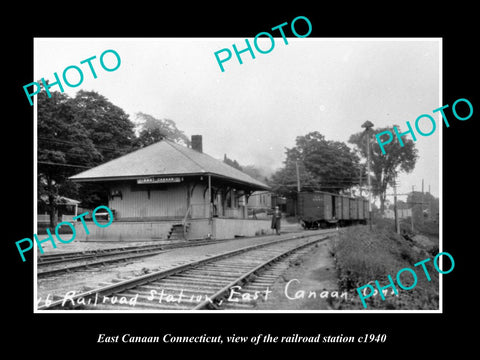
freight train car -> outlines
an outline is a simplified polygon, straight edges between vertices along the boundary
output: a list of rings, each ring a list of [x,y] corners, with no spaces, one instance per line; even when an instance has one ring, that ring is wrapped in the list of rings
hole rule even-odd
[[[319,228],[324,228],[332,226],[345,226],[355,224],[366,224],[368,217],[368,201],[362,198],[356,198],[324,192],[319,191],[315,192],[299,192],[295,198],[289,199],[291,203],[286,206],[296,212],[290,215],[296,215],[304,228],[308,229]]]

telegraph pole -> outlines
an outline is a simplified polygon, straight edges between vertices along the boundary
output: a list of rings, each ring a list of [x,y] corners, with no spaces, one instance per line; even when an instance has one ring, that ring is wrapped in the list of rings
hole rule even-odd
[[[428,191],[429,197],[429,202],[428,200],[429,208],[429,214],[428,219],[431,221],[433,219],[432,212],[432,198],[430,188],[430,183],[429,185]]]
[[[424,201],[425,197],[424,190],[424,180],[422,177],[422,196],[421,213],[421,222],[423,225],[424,221]]]
[[[400,234],[400,230],[398,214],[397,199],[397,191],[396,174],[394,177],[394,185],[393,183],[394,191],[394,210],[395,226],[395,230],[397,234]]]
[[[362,180],[362,168],[360,168],[359,173],[359,181],[360,187],[359,185],[360,191],[360,197],[362,197],[362,189],[363,185]]]
[[[414,194],[414,185],[412,185],[412,194],[411,198],[412,196],[411,209],[411,228],[412,234],[414,231],[414,222],[413,218],[414,210],[413,212],[414,208],[413,210],[414,202],[413,203]]]
[[[297,192],[300,192],[301,191],[300,178],[299,169],[298,160],[296,160],[296,169],[297,185]]]
[[[298,160],[297,158],[296,163],[296,168],[297,186],[297,193],[296,202],[294,208],[295,214],[295,218],[297,218],[297,214],[300,212],[298,211],[299,205],[299,200],[300,196],[299,194],[301,190],[300,176]]]
[[[369,227],[371,231],[372,229],[372,200],[371,191],[372,193],[370,174],[370,130],[374,125],[373,123],[368,120],[361,126],[365,128],[365,133],[367,137],[367,179],[368,183],[369,201]]]

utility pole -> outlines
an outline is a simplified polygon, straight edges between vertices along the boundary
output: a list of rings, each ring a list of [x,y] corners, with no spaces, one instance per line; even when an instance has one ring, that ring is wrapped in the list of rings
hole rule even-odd
[[[371,187],[370,168],[370,135],[368,131],[367,134],[367,165],[368,163],[367,170],[368,189],[369,195],[369,225],[371,231],[372,229],[372,207],[371,200],[372,202],[371,195]]]
[[[429,183],[428,195],[429,193],[429,199],[428,203],[429,205],[429,220],[432,220],[433,216],[432,218],[432,199],[430,185]]]
[[[299,169],[298,160],[296,160],[296,169],[297,185],[297,192],[300,192],[301,191],[300,178]]]
[[[421,222],[423,225],[424,221],[424,203],[423,205],[425,197],[424,190],[424,179],[422,179],[422,196],[421,213]]]
[[[371,191],[372,193],[370,174],[370,130],[374,125],[373,123],[368,120],[361,126],[365,128],[365,132],[367,137],[367,180],[368,184],[369,202],[368,200],[369,206],[369,227],[371,231],[372,229],[372,200]]]
[[[394,210],[395,226],[395,230],[397,234],[400,234],[400,228],[398,215],[397,200],[397,191],[396,174],[394,177]]]
[[[412,185],[412,194],[411,211],[411,230],[413,234],[414,230],[414,222],[413,217],[414,211],[413,207],[414,201],[413,203],[414,191],[414,185]]]
[[[296,168],[297,186],[297,195],[295,204],[294,209],[295,214],[294,214],[296,219],[299,212],[298,210],[299,204],[299,200],[300,196],[299,194],[301,190],[300,176],[299,169],[298,158],[296,161]]]
[[[362,180],[362,168],[360,168],[359,173],[359,183],[360,193],[360,197],[362,197],[362,185],[363,187]]]

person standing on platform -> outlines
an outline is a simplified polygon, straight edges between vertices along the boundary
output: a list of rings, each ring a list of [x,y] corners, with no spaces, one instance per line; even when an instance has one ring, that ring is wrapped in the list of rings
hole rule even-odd
[[[271,227],[273,229],[275,229],[277,235],[280,235],[281,221],[281,213],[278,206],[276,206],[274,212],[272,216],[272,220]]]

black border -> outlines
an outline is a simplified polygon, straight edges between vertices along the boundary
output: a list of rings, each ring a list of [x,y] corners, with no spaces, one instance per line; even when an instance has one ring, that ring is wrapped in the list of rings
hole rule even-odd
[[[392,356],[392,352],[383,352],[387,345],[393,345],[399,354],[432,354],[457,345],[464,351],[473,343],[473,330],[467,327],[476,310],[474,281],[464,281],[473,277],[474,252],[471,248],[477,237],[473,232],[476,214],[468,205],[476,203],[475,174],[476,155],[474,137],[479,111],[478,90],[474,91],[474,83],[478,78],[476,48],[474,6],[460,3],[419,8],[417,4],[397,3],[389,7],[342,4],[328,6],[322,3],[293,9],[289,4],[277,4],[261,12],[258,6],[226,3],[210,8],[204,6],[197,10],[186,4],[182,10],[175,10],[160,3],[129,5],[128,10],[118,3],[100,12],[98,6],[77,7],[77,11],[52,7],[40,9],[29,8],[19,12],[16,20],[2,25],[5,34],[9,34],[6,72],[7,78],[6,95],[8,99],[3,107],[9,109],[3,123],[7,126],[3,143],[4,177],[5,238],[3,242],[6,262],[4,297],[8,304],[4,309],[4,319],[11,313],[11,318],[3,326],[9,327],[7,345],[19,352],[24,344],[40,354],[53,354],[61,345],[72,356],[76,349],[132,349],[136,351],[145,345],[114,344],[100,345],[95,342],[99,333],[115,334],[158,335],[173,333],[180,335],[222,334],[253,335],[259,333],[285,336],[297,333],[301,335],[336,334],[359,336],[365,333],[387,334],[387,344],[358,345],[340,345],[360,351],[359,356]],[[33,314],[33,262],[31,256],[22,264],[14,242],[33,235],[33,126],[33,109],[24,98],[23,85],[33,81],[33,37],[230,37],[249,38],[300,15],[308,17],[313,26],[312,37],[443,37],[443,104],[451,104],[459,98],[468,98],[474,106],[474,117],[464,122],[453,120],[449,129],[443,128],[443,249],[454,256],[456,264],[454,271],[444,277],[444,314],[438,314],[122,314]],[[297,349],[299,355],[316,356],[329,349],[340,350],[339,344],[269,344],[257,347],[246,345],[252,350],[268,351],[286,347]],[[183,350],[224,351],[228,345],[167,345],[159,343],[145,346],[161,356],[163,349],[177,355]],[[305,348],[316,352],[299,352]]]

